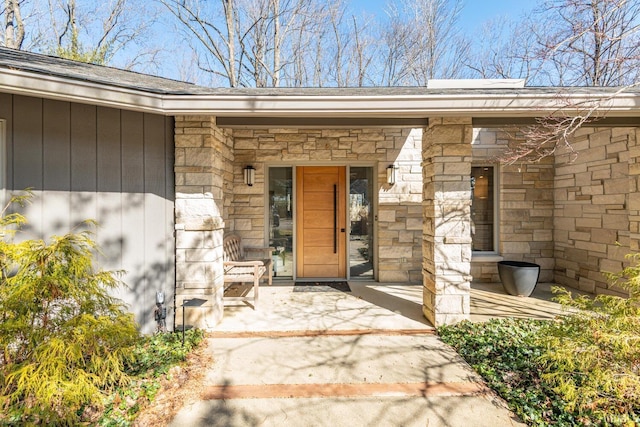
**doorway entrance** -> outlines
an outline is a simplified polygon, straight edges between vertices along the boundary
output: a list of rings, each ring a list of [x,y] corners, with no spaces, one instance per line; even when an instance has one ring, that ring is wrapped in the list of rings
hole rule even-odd
[[[297,278],[335,278],[342,279],[346,278],[346,250],[347,246],[346,219],[346,166],[335,166],[307,167],[296,167],[296,206],[297,210],[296,231],[297,236],[296,249],[297,266],[296,271]]]
[[[374,168],[369,166],[337,166],[309,167],[275,166],[269,168],[268,185],[268,215],[266,219],[269,245],[275,249],[272,255],[274,277],[286,279],[364,279],[371,280],[375,278],[373,222],[374,184]]]

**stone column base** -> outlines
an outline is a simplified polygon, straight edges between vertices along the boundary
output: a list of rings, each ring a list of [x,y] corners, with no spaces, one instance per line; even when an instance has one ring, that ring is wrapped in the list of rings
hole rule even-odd
[[[176,296],[176,308],[175,331],[181,331],[184,325],[185,329],[197,328],[207,330],[211,330],[220,323],[223,317],[224,307],[222,301],[223,287],[210,289],[212,292],[206,294],[201,292],[190,292],[187,289]]]

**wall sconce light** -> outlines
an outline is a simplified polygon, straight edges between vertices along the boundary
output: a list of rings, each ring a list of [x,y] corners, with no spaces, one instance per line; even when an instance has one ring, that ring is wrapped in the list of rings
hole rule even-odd
[[[396,182],[396,168],[394,165],[390,165],[386,168],[386,172],[387,182],[390,185],[394,185]]]
[[[255,182],[255,170],[253,166],[249,165],[243,169],[244,173],[244,183],[248,186],[252,186]]]

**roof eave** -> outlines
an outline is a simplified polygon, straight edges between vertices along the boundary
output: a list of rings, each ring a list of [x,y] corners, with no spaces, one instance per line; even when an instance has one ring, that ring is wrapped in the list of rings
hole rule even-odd
[[[211,114],[220,117],[254,116],[261,117],[402,117],[410,118],[442,116],[447,117],[536,117],[562,113],[561,107],[568,100],[565,96],[561,102],[552,94],[526,94],[483,95],[473,94],[437,95],[419,95],[363,96],[248,96],[244,95],[232,96],[221,95],[203,96],[197,95],[188,97],[168,95],[164,96],[164,110],[172,115]],[[601,102],[599,110],[610,116],[640,116],[637,96],[621,94],[612,99],[603,99],[601,95],[576,95],[571,99],[576,105],[588,103]],[[566,114],[577,114],[577,109],[566,110]]]
[[[633,93],[619,93],[610,98],[604,98],[602,93],[587,94],[583,93],[559,96],[554,92],[532,93],[474,93],[360,96],[356,95],[334,96],[317,95],[305,96],[278,95],[178,94],[160,94],[85,81],[63,78],[16,70],[0,69],[0,91],[16,94],[167,115],[212,115],[222,117],[383,117],[412,118],[441,116],[498,117],[530,117],[543,116],[559,112],[562,105],[600,101],[600,110],[609,117],[640,116],[638,105],[638,95]],[[575,109],[565,113],[576,114]]]
[[[162,95],[135,90],[98,84],[86,81],[74,80],[28,72],[14,70],[2,69],[0,73],[0,91],[20,95],[38,97],[63,101],[82,103],[100,106],[137,111],[164,114]]]

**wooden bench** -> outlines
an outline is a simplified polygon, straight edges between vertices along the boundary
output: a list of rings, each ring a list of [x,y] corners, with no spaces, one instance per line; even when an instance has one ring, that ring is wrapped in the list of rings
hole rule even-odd
[[[253,283],[253,297],[244,296],[238,297],[224,297],[225,300],[238,301],[253,301],[254,310],[257,306],[259,291],[259,282],[266,272],[268,276],[268,284],[271,285],[273,274],[271,254],[275,248],[243,248],[241,239],[238,235],[230,234],[224,238],[223,244],[224,254],[224,278],[225,288],[227,284],[236,283]],[[252,253],[263,253],[261,259],[252,259],[252,255],[245,258],[245,253]]]

